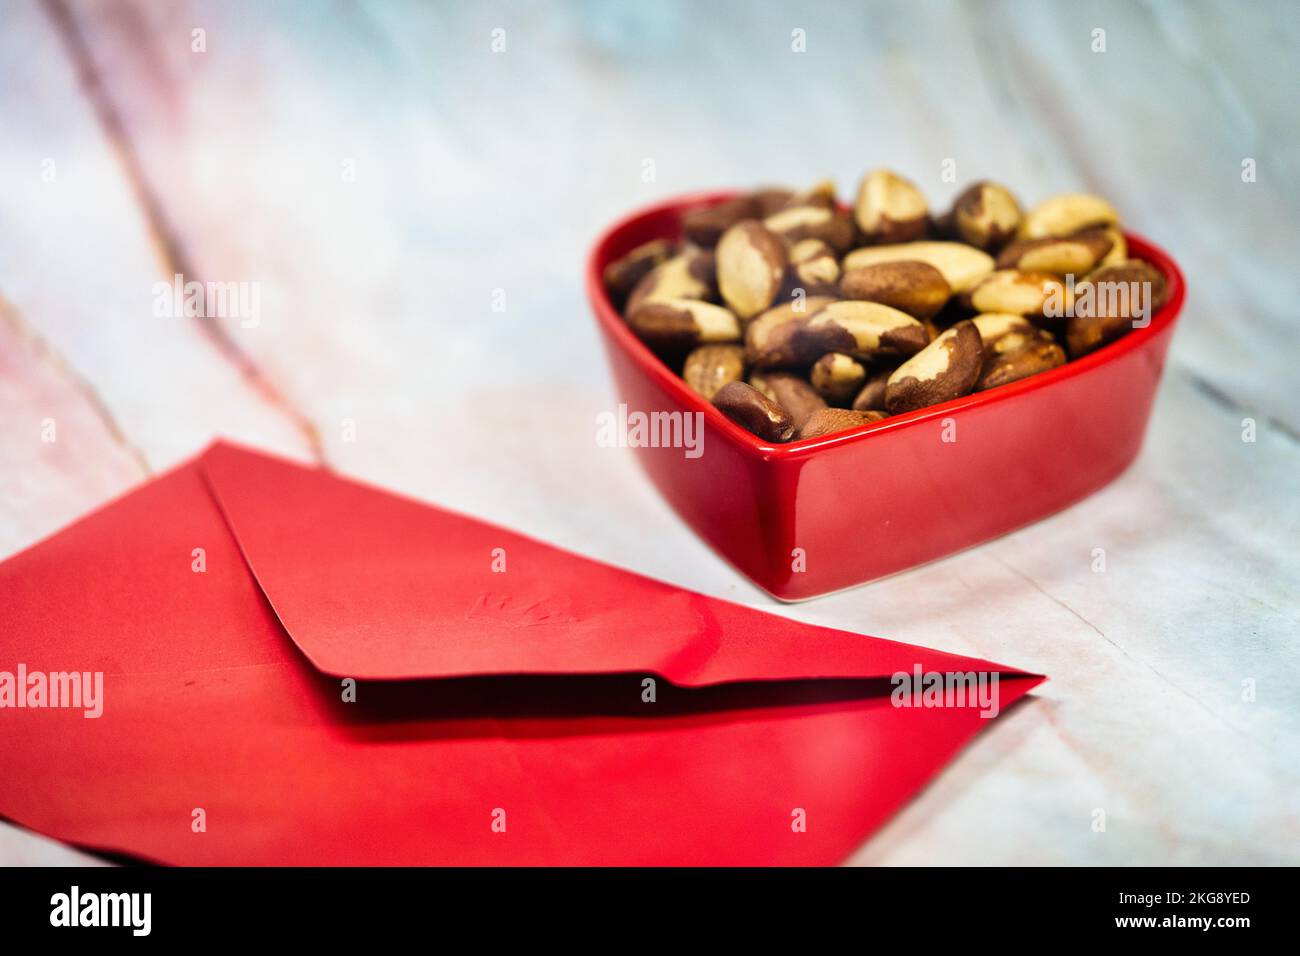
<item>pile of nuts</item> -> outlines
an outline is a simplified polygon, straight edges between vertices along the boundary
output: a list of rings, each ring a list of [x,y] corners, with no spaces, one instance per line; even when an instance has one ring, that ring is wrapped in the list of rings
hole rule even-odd
[[[1079,193],[1053,197],[1024,213],[1012,192],[993,182],[975,183],[960,194],[947,214],[932,216],[923,193],[907,180],[883,168],[864,176],[852,212],[843,211],[829,182],[802,192],[770,187],[688,213],[682,221],[683,242],[656,240],[640,246],[605,268],[606,289],[633,331],[684,378],[690,387],[740,425],[767,441],[782,442],[826,435],[1006,384],[1052,369],[1117,339],[1165,303],[1164,275],[1146,262],[1129,258],[1115,209],[1102,198]]]

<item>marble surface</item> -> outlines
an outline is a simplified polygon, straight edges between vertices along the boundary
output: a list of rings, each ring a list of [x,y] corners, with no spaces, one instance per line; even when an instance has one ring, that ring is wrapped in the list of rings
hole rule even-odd
[[[804,620],[1002,661],[1052,678],[973,744],[850,862],[861,864],[976,863],[1300,863],[1300,495],[1300,350],[1295,309],[1300,242],[1300,139],[1295,122],[1300,8],[1290,3],[706,4],[537,3],[284,5],[10,0],[0,43],[0,556],[17,551],[151,474],[189,456],[219,434],[309,460],[677,584]],[[583,252],[604,222],[645,201],[706,187],[835,178],[846,193],[869,165],[889,165],[915,178],[939,207],[971,179],[996,175],[1028,201],[1075,188],[1110,196],[1131,227],[1170,249],[1188,273],[1190,293],[1142,455],[1118,481],[1079,505],[1011,536],[884,581],[798,606],[776,606],[716,558],[665,506],[625,451],[596,447],[594,421],[614,395],[579,283]],[[260,322],[158,318],[151,308],[153,284],[178,272],[203,281],[257,282]],[[0,823],[0,863],[63,863],[85,855]],[[956,162],[958,184],[940,180],[944,161]],[[1106,571],[1093,571],[1093,549],[1106,549]],[[40,440],[47,419],[57,422],[57,442]]]

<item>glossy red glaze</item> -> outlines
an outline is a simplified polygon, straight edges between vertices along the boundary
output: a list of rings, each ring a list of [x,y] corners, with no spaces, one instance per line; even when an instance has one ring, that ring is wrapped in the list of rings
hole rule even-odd
[[[694,392],[632,333],[605,294],[601,277],[606,263],[655,238],[678,238],[683,212],[729,199],[732,193],[710,193],[669,200],[620,219],[599,238],[587,260],[586,289],[606,346],[619,400],[631,411],[703,411],[703,455],[689,459],[681,448],[636,448],[646,473],[681,517],[724,558],[774,597],[786,601],[806,599],[886,576],[1000,536],[1074,503],[1117,477],[1135,457],[1141,444],[1171,338],[1185,295],[1182,273],[1166,253],[1137,236],[1127,235],[1131,255],[1154,264],[1169,280],[1169,299],[1148,325],[1083,358],[1016,383],[829,436],[782,445],[766,443],[731,422]],[[796,571],[795,549],[802,549],[804,570]]]

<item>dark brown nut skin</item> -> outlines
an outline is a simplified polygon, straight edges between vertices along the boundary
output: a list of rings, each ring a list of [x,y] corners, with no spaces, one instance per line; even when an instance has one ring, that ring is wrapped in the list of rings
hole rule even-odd
[[[763,219],[773,214],[794,202],[796,195],[794,191],[786,187],[773,187],[769,186],[757,189],[748,194],[748,198],[756,205],[756,218]]]
[[[986,359],[976,386],[977,391],[985,390],[1014,382],[1062,365],[1066,362],[1065,351],[1046,333],[1039,331],[1032,335],[1029,341],[1021,347],[998,353]]]
[[[900,310],[878,303],[855,300],[841,300],[824,307],[793,333],[793,347],[797,355],[818,357],[829,352],[840,352],[862,358],[909,355],[922,350],[930,341],[929,333],[920,322]]]
[[[703,248],[709,249],[714,247],[728,228],[745,219],[762,219],[779,211],[794,199],[795,195],[790,189],[775,187],[759,189],[716,205],[693,210],[683,215],[682,228],[687,240]]]
[[[1126,335],[1133,327],[1132,320],[1123,316],[1096,316],[1076,314],[1067,319],[1065,333],[1067,348],[1072,359],[1077,359]]]
[[[1115,264],[1103,266],[1088,274],[1076,292],[1080,295],[1085,286],[1092,286],[1095,291],[1087,295],[1081,309],[1089,313],[1113,313],[1135,319],[1141,310],[1137,307],[1141,301],[1132,295],[1116,296],[1110,292],[1123,292],[1149,296],[1149,307],[1152,314],[1167,302],[1168,290],[1166,278],[1151,265],[1140,260],[1129,260]],[[1076,302],[1076,312],[1080,304]]]
[[[953,211],[949,210],[948,212],[932,216],[931,221],[931,229],[936,237],[946,240],[960,240],[957,230]]]
[[[684,364],[682,377],[691,388],[707,400],[711,400],[718,390],[729,382],[742,380],[744,372],[744,348],[737,344],[711,344],[697,347],[688,354]]]
[[[952,291],[944,277],[934,266],[924,262],[903,260],[872,265],[850,270],[841,277],[840,290],[845,298],[877,302],[893,307],[922,320],[933,317],[950,298]]]
[[[1086,227],[1079,232],[1087,232],[1094,229],[1102,231],[1112,244],[1110,250],[1099,263],[1099,267],[1121,264],[1129,260],[1127,240],[1118,225],[1107,225]]]
[[[1162,274],[1147,263],[1135,259],[1095,270],[1076,288],[1074,314],[1066,321],[1066,341],[1071,358],[1078,358],[1127,334],[1141,311],[1142,296],[1149,296],[1148,307],[1151,315],[1166,303],[1168,294],[1167,282]]]
[[[857,236],[853,221],[846,215],[834,209],[815,205],[808,205],[783,209],[762,220],[765,227],[790,245],[809,239],[817,239],[826,243],[838,255],[842,255],[854,246]]]
[[[757,390],[744,382],[731,382],[721,388],[714,396],[713,403],[728,418],[765,441],[776,442],[787,442],[793,437],[795,429],[790,415],[778,405],[768,399]]]
[[[885,401],[885,396],[887,381],[894,370],[894,366],[888,366],[872,371],[850,406],[855,411],[877,410],[882,411],[886,410]]]
[[[763,214],[759,201],[752,194],[739,197],[714,206],[694,210],[685,214],[682,221],[683,232],[688,241],[704,248],[713,248],[726,230],[736,223],[746,219],[760,218]]]
[[[807,367],[827,350],[815,351],[810,354],[798,349],[794,340],[795,333],[815,313],[835,300],[829,297],[810,295],[799,303],[804,307],[802,311],[797,311],[795,302],[787,302],[765,311],[751,321],[745,330],[746,362],[758,369]]]
[[[721,306],[688,299],[677,299],[643,305],[629,315],[628,322],[633,331],[650,347],[661,352],[671,352],[689,349],[701,344],[739,341],[742,335],[739,323],[734,315]]]
[[[652,269],[669,259],[676,251],[676,244],[667,240],[653,240],[635,248],[620,258],[608,264],[603,271],[603,279],[606,290],[614,304],[621,309],[634,288]]]
[[[878,421],[888,417],[885,412],[874,410],[854,410],[838,408],[828,408],[812,413],[798,431],[797,436],[798,440],[822,436],[858,427]]]
[[[685,250],[657,265],[637,283],[628,297],[623,314],[628,316],[642,305],[672,299],[687,298],[716,302],[718,298],[714,253],[697,250]]]
[[[867,370],[860,362],[851,356],[840,353],[829,353],[816,360],[810,371],[810,380],[813,387],[831,406],[846,406],[860,390],[867,377]]]
[[[781,289],[788,261],[785,243],[756,220],[745,220],[732,226],[723,234],[716,248],[716,267],[719,290],[725,303],[742,319],[752,318],[772,305]]]
[[[943,330],[959,321],[973,317],[971,312],[961,301],[960,296],[953,296],[933,318],[922,321],[930,332],[930,342]]]
[[[771,401],[775,402],[789,414],[797,431],[812,413],[827,407],[826,402],[807,381],[798,374],[778,371],[756,372],[750,377],[749,384]]]
[[[983,347],[979,332],[971,321],[965,320],[946,330],[928,346],[898,367],[890,377],[886,389],[886,406],[891,414],[898,414],[945,402],[969,394],[973,389],[982,371]]]
[[[946,230],[964,242],[986,251],[997,251],[1013,239],[1022,218],[1021,208],[1011,192],[998,184],[986,181],[976,183],[966,189],[956,198],[951,213],[945,219]]]
[[[1106,229],[1101,226],[1081,230],[1067,237],[1049,237],[1013,242],[1000,252],[996,261],[997,269],[1019,269],[1026,272],[1044,272],[1063,276],[1069,274],[1083,276],[1092,270],[1110,251],[1113,243]]]

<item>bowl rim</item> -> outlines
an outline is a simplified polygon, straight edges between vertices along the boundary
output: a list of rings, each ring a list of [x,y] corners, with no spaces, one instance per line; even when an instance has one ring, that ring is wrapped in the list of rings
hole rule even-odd
[[[611,260],[610,249],[619,245],[621,236],[642,221],[716,205],[742,194],[741,189],[699,191],[672,197],[642,206],[619,218],[603,230],[592,245],[586,259],[585,282],[587,296],[597,322],[657,384],[689,410],[701,410],[734,447],[766,461],[797,461],[824,450],[861,441],[874,435],[919,425],[974,407],[1005,402],[1027,392],[1046,387],[1116,359],[1140,347],[1175,323],[1183,307],[1186,291],[1183,274],[1169,253],[1140,235],[1123,230],[1131,258],[1142,258],[1162,272],[1169,286],[1166,304],[1153,315],[1148,324],[1094,351],[1054,369],[1012,383],[825,436],[783,443],[766,442],[730,420],[695,391],[634,334],[604,290],[603,267]]]

